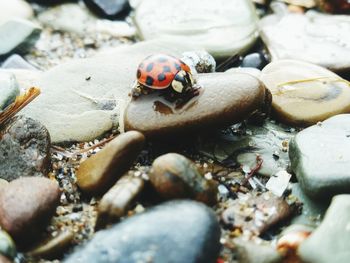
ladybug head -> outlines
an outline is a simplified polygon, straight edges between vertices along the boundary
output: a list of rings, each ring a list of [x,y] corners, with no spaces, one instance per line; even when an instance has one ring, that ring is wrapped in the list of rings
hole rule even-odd
[[[193,87],[194,83],[194,81],[191,72],[183,70],[180,70],[175,76],[171,84],[172,88],[177,92],[180,93],[184,93],[186,92]]]

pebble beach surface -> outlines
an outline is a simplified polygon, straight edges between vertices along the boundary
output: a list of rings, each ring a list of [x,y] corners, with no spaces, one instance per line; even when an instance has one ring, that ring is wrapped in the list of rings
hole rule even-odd
[[[350,195],[350,63],[350,5],[344,0],[315,1],[311,0],[264,1],[160,0],[0,0],[0,262],[51,262],[132,263],[136,262],[173,263],[195,262],[200,263],[321,263],[325,262],[346,263],[350,261],[348,230]],[[166,54],[184,62],[195,80],[190,86],[198,88],[193,95],[166,93],[175,86],[153,91],[142,90],[140,97],[135,97],[132,88],[143,73],[141,61],[152,54]],[[153,68],[164,67],[166,77],[171,76],[173,66],[158,60],[145,69],[151,78]],[[164,80],[160,76],[151,87]],[[179,80],[178,70],[172,78]]]

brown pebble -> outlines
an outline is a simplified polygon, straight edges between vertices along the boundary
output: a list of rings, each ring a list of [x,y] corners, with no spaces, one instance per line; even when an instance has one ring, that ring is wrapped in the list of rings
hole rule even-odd
[[[99,229],[103,227],[108,223],[116,222],[118,219],[126,214],[127,210],[138,195],[143,189],[144,185],[144,180],[139,177],[128,176],[124,176],[103,196],[98,206],[98,213],[96,225],[96,229]]]
[[[227,225],[233,229],[240,229],[244,231],[248,231],[258,235],[263,233],[273,225],[287,218],[292,214],[293,210],[284,199],[276,196],[270,192],[266,192],[261,194],[253,193],[249,193],[235,200],[222,214],[222,221]]]
[[[153,162],[150,174],[150,180],[153,186],[156,190],[163,198],[168,199],[189,198],[206,203],[206,204],[211,205],[216,204],[217,190],[217,185],[214,181],[205,179],[199,172],[194,163],[182,155],[174,153],[169,153],[159,157]]]
[[[40,244],[35,248],[31,251],[28,254],[33,257],[39,257],[47,259],[53,259],[59,257],[71,243],[74,237],[74,233],[70,230],[66,230],[61,232],[56,236],[51,238]]]
[[[170,136],[177,137],[181,134],[197,131],[201,132],[220,127],[223,127],[243,120],[262,107],[265,103],[265,87],[258,79],[248,74],[242,73],[220,73],[198,74],[198,83],[202,88],[199,95],[185,105],[180,109],[174,109],[174,105],[161,99],[158,93],[141,96],[136,100],[132,100],[127,106],[125,110],[124,119],[125,130],[137,130],[143,133],[147,137]]]
[[[11,263],[12,261],[6,257],[0,254],[0,263]]]
[[[40,231],[45,227],[55,211],[60,199],[60,191],[57,183],[46,178],[40,177],[24,177],[12,181],[4,190],[0,192],[0,225],[15,241],[17,245],[24,246],[29,244],[33,244],[33,240],[37,239],[40,235]]]
[[[77,183],[81,190],[90,194],[100,194],[104,193],[127,171],[142,149],[145,139],[141,133],[135,131],[131,131],[119,135],[105,146],[101,151],[92,156],[81,164],[77,172]]]

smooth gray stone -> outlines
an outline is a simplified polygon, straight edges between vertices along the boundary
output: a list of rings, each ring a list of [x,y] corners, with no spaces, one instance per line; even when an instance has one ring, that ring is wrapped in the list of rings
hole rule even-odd
[[[172,41],[176,45],[185,42],[197,46],[207,51],[217,59],[231,56],[240,53],[246,52],[255,42],[257,35],[257,17],[255,9],[250,1],[240,0],[233,1],[219,0],[215,1],[209,0],[149,0],[142,1],[136,6],[134,20],[140,35],[143,39],[147,40],[165,37]]]
[[[5,60],[1,66],[1,68],[6,69],[20,69],[33,70],[37,70],[37,68],[32,65],[24,59],[24,58],[17,54],[13,54]]]
[[[321,225],[312,233],[310,237],[303,242],[298,249],[298,253],[303,262],[312,263],[327,263],[331,262],[342,263],[348,263],[350,258],[350,237],[349,233],[350,211],[350,195],[338,195],[333,198],[330,206]]]
[[[16,96],[18,96],[20,91],[18,83],[16,79],[15,75],[9,72],[1,71],[0,69],[0,112],[2,111],[9,105],[15,101]]]
[[[136,215],[109,229],[99,232],[83,247],[79,248],[63,262],[68,263],[74,263],[79,262],[90,263],[130,263],[141,262],[164,263],[190,263],[215,262],[218,256],[220,249],[220,229],[218,221],[213,211],[204,205],[193,201],[173,201],[157,206],[142,214]]]
[[[291,161],[291,166],[298,179],[301,187],[306,194],[312,198],[321,199],[328,199],[337,194],[346,193],[350,193],[350,114],[345,114],[332,117],[323,122],[308,128],[298,133],[291,141],[289,154]]]
[[[8,54],[15,51],[21,53],[25,53],[33,46],[40,35],[41,31],[40,27],[33,23],[29,21],[22,19],[14,18],[0,25],[0,57]]]
[[[33,11],[30,5],[26,1],[22,0],[1,0],[0,3],[0,24],[1,24],[15,17],[20,18],[27,19],[31,19],[33,16]]]

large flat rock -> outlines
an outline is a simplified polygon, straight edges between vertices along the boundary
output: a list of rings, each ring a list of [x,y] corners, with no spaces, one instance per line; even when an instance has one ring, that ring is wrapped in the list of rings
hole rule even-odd
[[[165,1],[161,0],[148,0],[142,2],[136,7],[135,14],[135,22],[141,37],[147,40],[162,37],[166,37],[173,40],[174,44],[183,42],[195,44],[206,50],[216,58],[228,57],[248,50],[255,41],[257,36],[257,18],[255,9],[250,1],[240,0],[233,1],[219,0],[215,1],[209,0],[169,0]]]
[[[313,11],[310,11],[305,14],[301,14],[291,13],[283,16],[276,14],[265,16],[260,22],[261,36],[268,48],[273,61],[281,59],[297,59],[317,64],[335,71],[342,71],[350,69],[350,33],[350,17],[343,15],[332,15],[324,14]]]
[[[184,51],[196,48],[185,44],[179,45],[173,45],[167,41],[158,40],[145,42],[129,46],[120,47],[88,59],[75,60],[58,66],[38,76],[35,82],[31,81],[30,85],[34,85],[40,88],[42,92],[40,96],[22,111],[27,115],[39,121],[47,127],[51,135],[53,143],[72,141],[87,141],[96,138],[113,127],[118,125],[118,117],[120,109],[125,105],[131,86],[135,80],[137,66],[142,59],[148,55],[161,52],[179,56]],[[23,76],[16,75],[19,82],[23,86],[27,85],[21,81]]]

